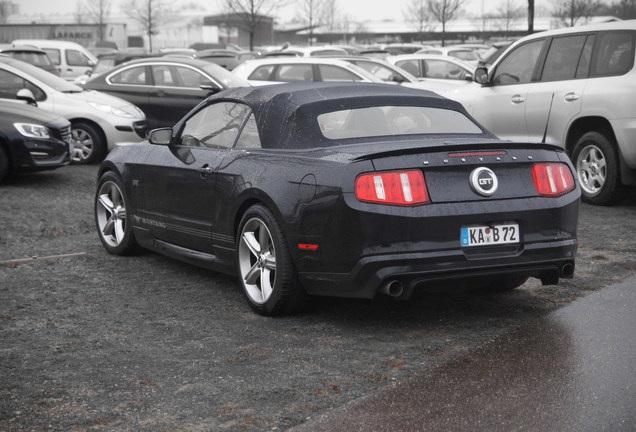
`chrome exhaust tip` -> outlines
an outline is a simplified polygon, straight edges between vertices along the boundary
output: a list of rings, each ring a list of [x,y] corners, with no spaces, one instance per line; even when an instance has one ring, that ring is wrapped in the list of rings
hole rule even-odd
[[[561,277],[566,278],[572,278],[574,275],[574,264],[570,263],[565,263],[561,268]]]
[[[400,297],[404,291],[404,287],[401,281],[397,280],[389,280],[380,287],[379,292],[388,295],[392,297]]]

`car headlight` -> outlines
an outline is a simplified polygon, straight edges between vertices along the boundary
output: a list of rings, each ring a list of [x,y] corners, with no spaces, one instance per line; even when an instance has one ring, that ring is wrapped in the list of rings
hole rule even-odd
[[[134,116],[127,112],[119,108],[110,105],[97,103],[93,102],[88,102],[88,104],[95,108],[108,114],[111,114],[119,117],[128,118],[134,118]]]
[[[45,126],[39,124],[23,123],[14,123],[14,127],[24,136],[34,138],[50,138],[51,136],[49,128]]]

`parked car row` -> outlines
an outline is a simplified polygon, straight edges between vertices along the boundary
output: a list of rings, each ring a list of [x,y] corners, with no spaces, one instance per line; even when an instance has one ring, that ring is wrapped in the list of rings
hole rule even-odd
[[[103,159],[107,152],[114,148],[117,142],[141,140],[146,136],[146,123],[144,113],[133,104],[107,94],[88,91],[46,71],[25,62],[8,57],[0,57],[0,99],[12,100],[20,99],[65,118],[71,122],[71,159],[77,163],[91,163]]]
[[[350,47],[288,47],[272,56],[245,60],[231,71],[202,59],[204,51],[187,50],[165,52],[163,57],[144,57],[116,65],[115,57],[104,58],[104,67],[98,63],[83,88],[109,94],[126,101],[97,103],[91,106],[111,116],[108,122],[118,132],[137,132],[123,136],[97,120],[60,111],[73,124],[73,161],[89,162],[101,159],[117,140],[141,140],[147,128],[172,127],[190,110],[211,95],[229,88],[304,81],[338,81],[387,83],[433,91],[462,103],[473,116],[500,137],[520,141],[555,143],[563,147],[576,163],[578,181],[583,185],[583,199],[594,204],[608,204],[620,198],[623,186],[636,184],[635,108],[631,99],[635,82],[634,55],[636,20],[544,32],[521,39],[510,46],[495,46],[501,53],[485,52],[485,46],[469,45],[442,48],[403,44],[391,46],[392,52],[410,52],[381,59],[351,54]],[[13,98],[22,89],[21,97],[48,109],[54,109],[45,102],[53,97],[42,94],[41,85],[15,79],[15,83],[6,88],[6,97]],[[475,62],[478,49],[487,54],[478,68],[457,58]],[[133,123],[111,118],[123,112],[134,117]],[[233,50],[214,50],[206,50],[212,55],[232,55]],[[81,89],[75,88],[61,92],[81,95]],[[133,113],[132,105],[142,110]],[[387,46],[377,49],[388,53]]]

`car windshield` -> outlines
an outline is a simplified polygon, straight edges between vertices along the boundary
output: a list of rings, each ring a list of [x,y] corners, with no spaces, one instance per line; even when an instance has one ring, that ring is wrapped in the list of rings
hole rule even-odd
[[[32,77],[38,80],[48,86],[58,91],[66,93],[72,93],[85,91],[82,88],[76,85],[46,71],[30,64],[23,62],[15,62],[11,64],[15,68],[19,69],[26,74],[25,79]]]
[[[453,51],[449,52],[449,55],[458,59],[466,61],[472,61],[479,60],[478,56],[474,51],[470,50],[459,50],[457,51]]]
[[[38,66],[48,66],[53,67],[53,64],[50,59],[46,54],[42,52],[28,51],[13,51],[8,54],[13,58]]]
[[[224,68],[213,63],[209,63],[201,68],[204,70],[211,76],[222,83],[225,88],[244,87],[251,85],[245,80],[237,76],[231,72]]]
[[[100,58],[96,64],[93,68],[92,73],[92,75],[96,76],[105,72],[111,69],[115,66],[115,59],[113,58]]]
[[[335,111],[318,115],[317,119],[322,133],[327,139],[344,139],[386,136],[394,136],[418,134],[483,134],[482,130],[471,120],[460,112],[441,108],[410,106],[378,106],[372,107]]]

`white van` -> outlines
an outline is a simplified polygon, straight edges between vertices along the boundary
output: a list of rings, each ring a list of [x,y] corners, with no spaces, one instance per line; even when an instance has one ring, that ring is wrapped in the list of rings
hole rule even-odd
[[[84,74],[97,63],[97,58],[89,51],[78,43],[68,41],[54,40],[21,39],[12,41],[12,46],[31,46],[42,50],[46,52],[55,66],[57,67],[61,77],[69,81],[73,81],[77,77]]]

